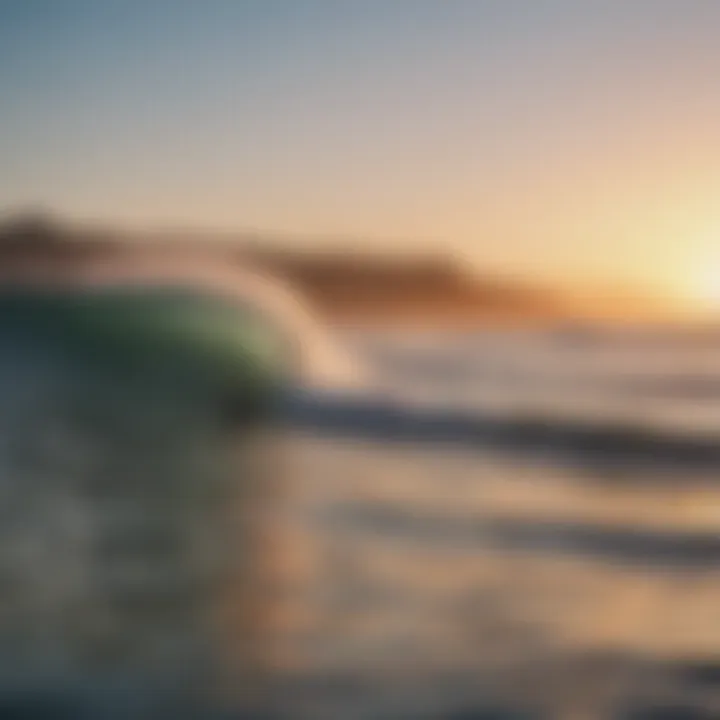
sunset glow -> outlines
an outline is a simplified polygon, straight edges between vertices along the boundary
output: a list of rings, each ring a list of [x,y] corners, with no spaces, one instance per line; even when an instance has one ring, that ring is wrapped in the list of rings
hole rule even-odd
[[[0,25],[0,80],[4,109],[1,149],[0,209],[39,203],[70,216],[139,225],[258,230],[313,240],[355,238],[362,246],[400,249],[434,245],[471,259],[479,268],[541,280],[687,286],[681,294],[694,302],[717,304],[720,291],[712,271],[681,275],[674,269],[705,251],[692,222],[714,216],[720,177],[717,137],[720,109],[716,88],[720,57],[715,29],[720,21],[720,4],[708,2],[517,2],[389,2],[378,0],[349,4],[324,0],[202,3],[134,0],[115,4],[43,1],[38,3],[10,2]]]
[[[720,311],[720,257],[716,262],[712,262],[698,272],[696,277],[690,280],[686,294],[688,303],[700,312],[705,311]]]

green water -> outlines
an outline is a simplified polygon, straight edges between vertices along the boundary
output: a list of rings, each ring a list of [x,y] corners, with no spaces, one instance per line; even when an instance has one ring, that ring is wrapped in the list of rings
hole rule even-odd
[[[136,688],[147,684],[148,711],[133,710],[127,717],[173,718],[192,701],[204,705],[205,690],[215,685],[228,654],[248,655],[249,641],[228,640],[243,635],[248,610],[224,624],[214,619],[216,606],[230,593],[237,608],[248,602],[258,545],[246,520],[254,514],[259,495],[270,486],[255,468],[254,428],[227,421],[225,405],[230,398],[236,418],[267,418],[291,365],[282,338],[273,325],[249,309],[203,293],[164,288],[117,288],[87,291],[9,290],[0,294],[0,590],[0,716],[7,696],[26,690],[34,697],[53,686],[72,704],[84,707],[90,694],[100,703],[90,716],[101,718],[113,703],[102,689],[120,682]]]
[[[17,290],[0,293],[0,326],[7,331],[13,330],[52,342],[61,351],[72,354],[78,361],[113,365],[127,372],[133,369],[145,373],[158,370],[179,381],[192,378],[194,385],[203,380],[220,391],[226,390],[252,402],[280,385],[290,371],[287,345],[278,330],[252,310],[207,294],[174,288],[114,288],[89,291],[41,291]]]

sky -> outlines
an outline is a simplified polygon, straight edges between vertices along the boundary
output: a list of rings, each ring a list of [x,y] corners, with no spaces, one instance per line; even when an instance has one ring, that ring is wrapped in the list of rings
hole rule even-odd
[[[712,0],[53,0],[0,0],[0,210],[38,204],[69,216],[138,225],[261,230],[319,238],[350,237],[363,244],[401,248],[440,244],[483,268],[581,283],[629,282],[702,292],[720,289],[720,3]]]

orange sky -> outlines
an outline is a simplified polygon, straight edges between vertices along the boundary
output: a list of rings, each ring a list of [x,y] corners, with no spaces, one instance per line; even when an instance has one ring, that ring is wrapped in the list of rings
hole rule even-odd
[[[252,0],[91,2],[84,0],[17,2],[0,5],[0,93],[4,99],[0,146],[0,208],[39,203],[73,216],[140,224],[259,229],[311,236],[350,236],[385,245],[443,244],[480,267],[536,278],[581,284],[610,282],[646,285],[695,303],[720,304],[718,248],[720,244],[720,143],[719,45],[720,4],[699,0],[530,0],[467,2],[460,0]]]

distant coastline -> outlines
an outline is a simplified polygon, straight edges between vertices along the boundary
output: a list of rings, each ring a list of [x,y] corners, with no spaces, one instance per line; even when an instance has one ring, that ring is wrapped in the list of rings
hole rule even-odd
[[[112,263],[114,258],[132,259],[133,255],[193,254],[227,263],[256,267],[288,282],[326,320],[341,323],[463,326],[474,325],[553,325],[588,321],[599,318],[618,319],[651,317],[652,310],[638,302],[596,303],[580,302],[564,294],[524,282],[471,273],[446,253],[383,254],[376,251],[312,250],[263,240],[261,235],[240,235],[230,240],[226,234],[142,233],[87,226],[75,226],[41,214],[22,214],[8,217],[0,227],[0,267],[5,280],[27,273],[70,273],[90,263]]]

